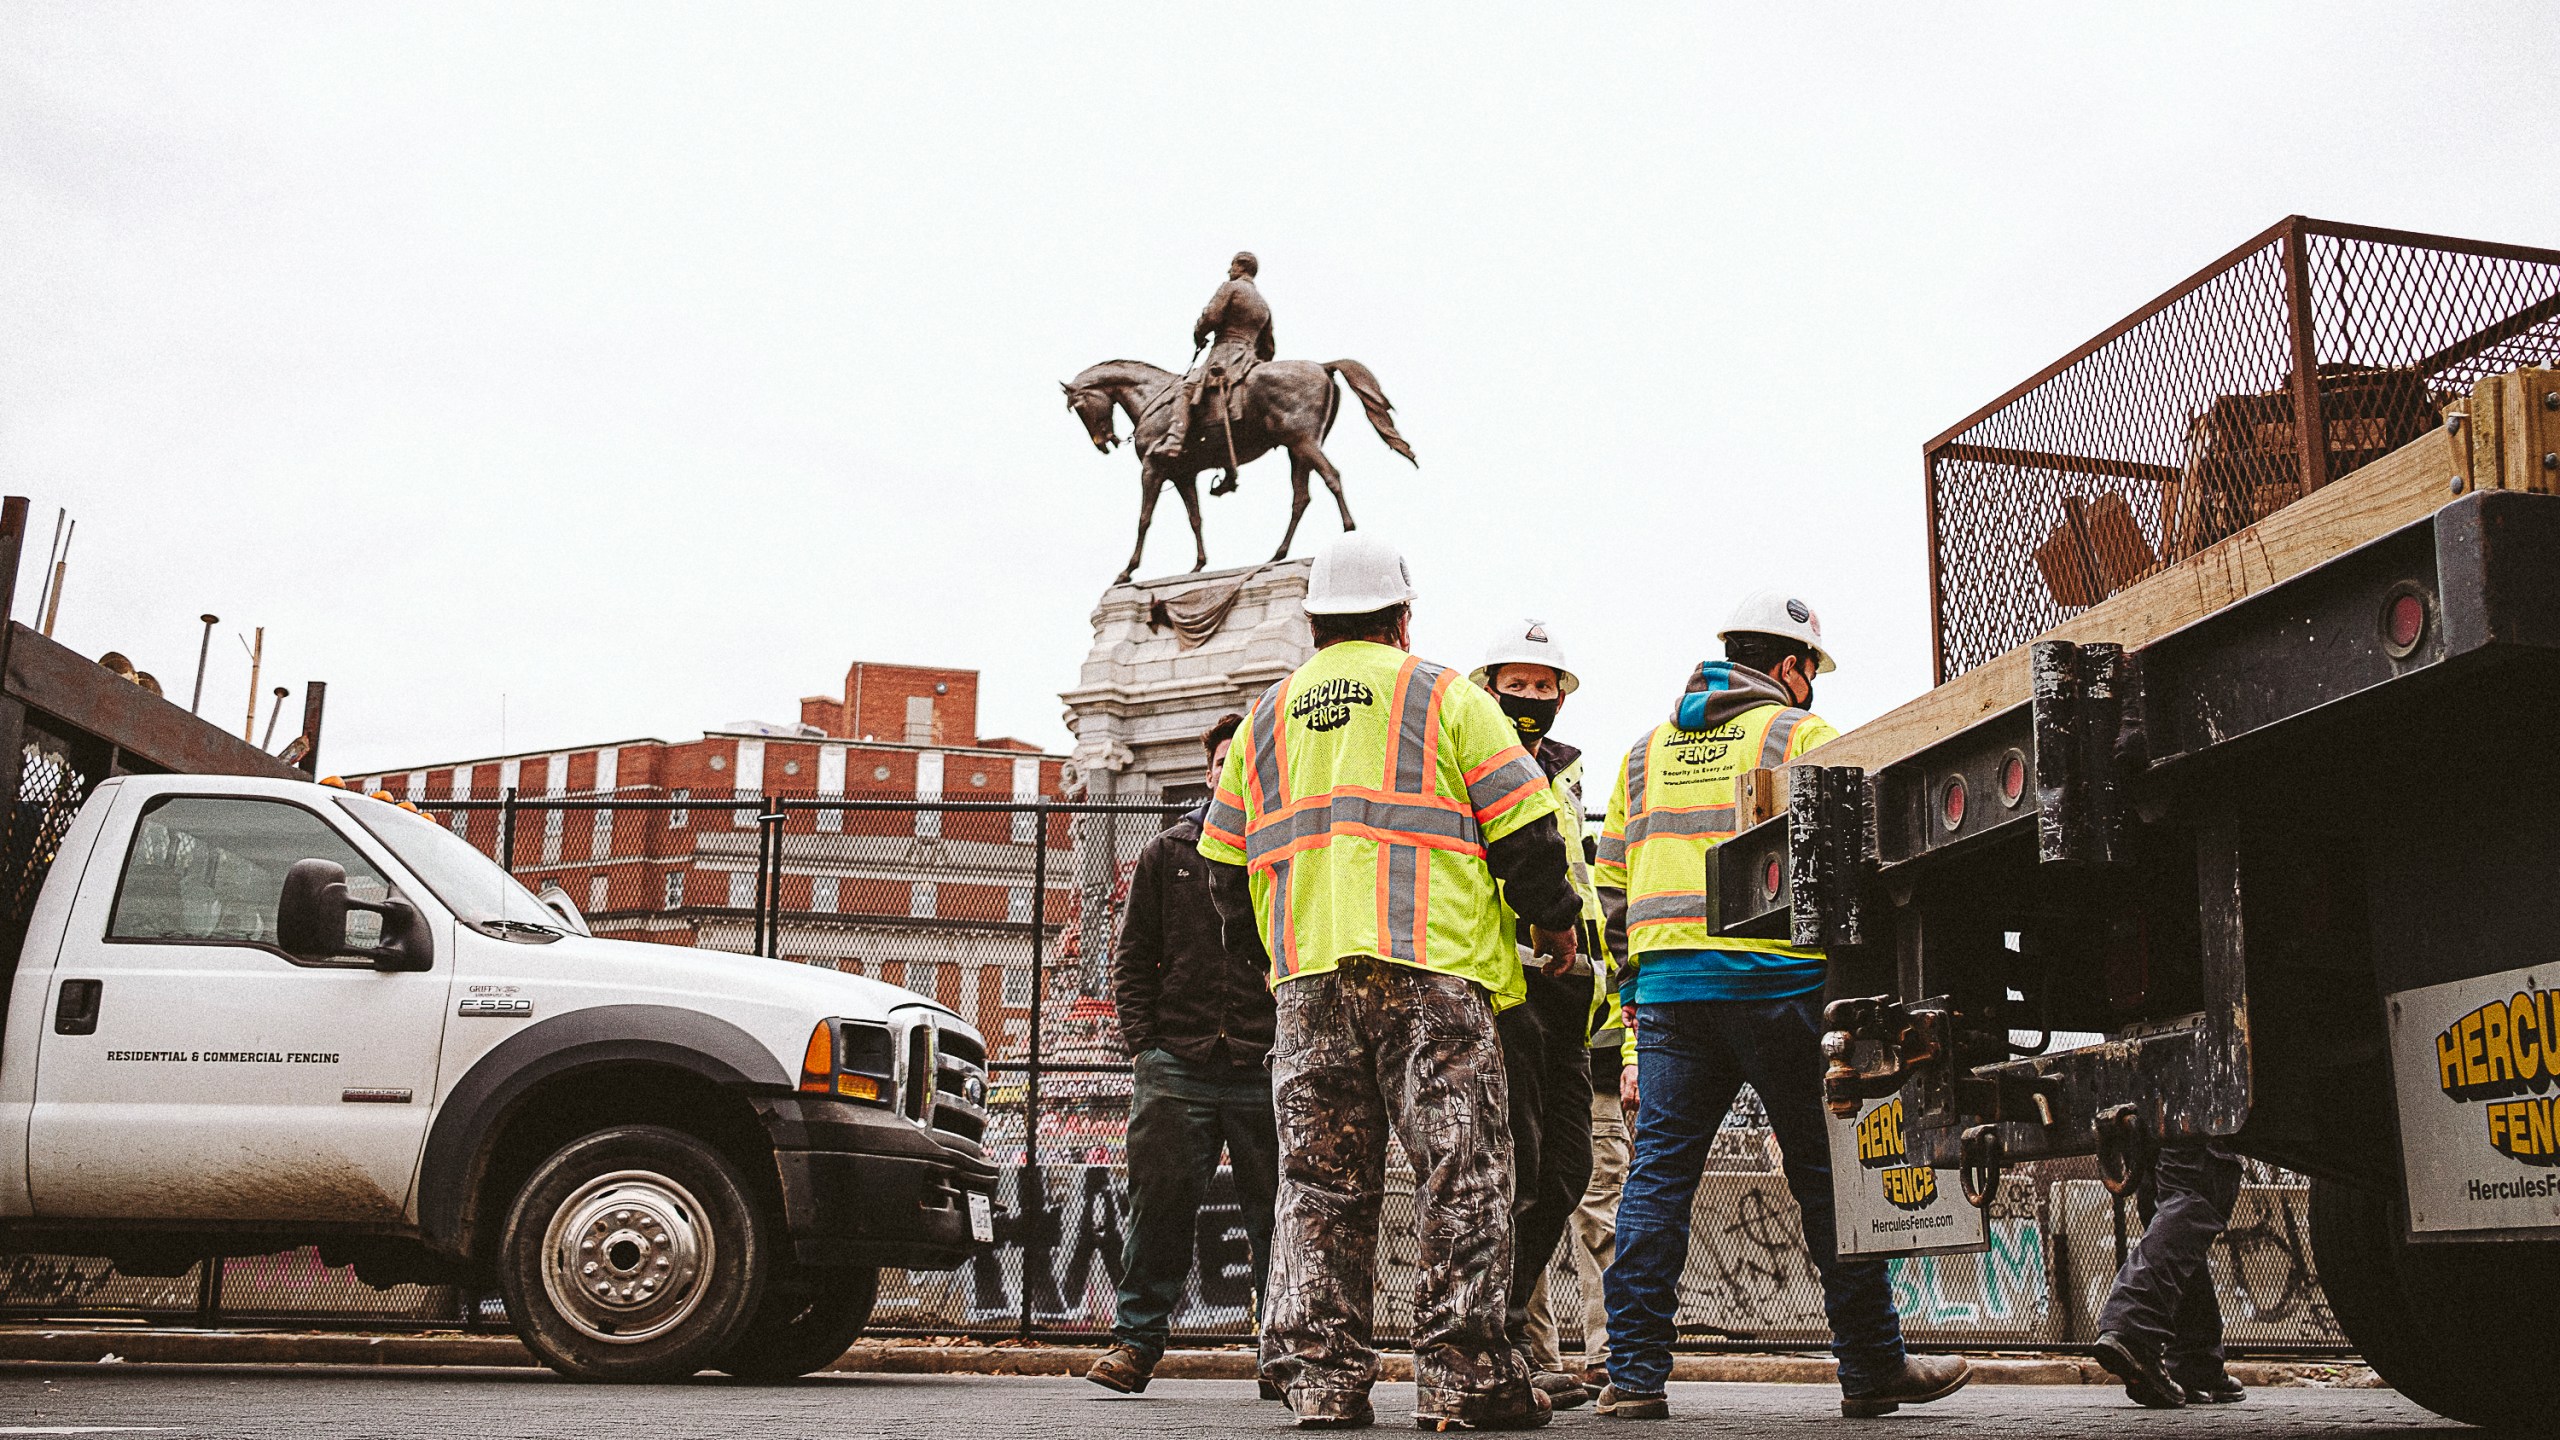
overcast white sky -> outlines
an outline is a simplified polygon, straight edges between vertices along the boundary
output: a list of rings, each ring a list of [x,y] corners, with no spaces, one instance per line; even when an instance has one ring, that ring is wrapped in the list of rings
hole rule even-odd
[[[185,700],[202,611],[221,614],[205,710],[238,723],[248,663],[232,632],[267,626],[269,682],[331,681],[326,765],[342,771],[792,717],[857,657],[982,669],[982,728],[1066,747],[1059,711],[1134,523],[1136,462],[1089,450],[1056,382],[1115,355],[1175,364],[1230,251],[1256,249],[1284,354],[1363,359],[1378,373],[1422,462],[1409,470],[1350,412],[1330,443],[1362,525],[1406,547],[1421,589],[1416,648],[1470,664],[1497,619],[1547,618],[1587,678],[1559,731],[1612,753],[1655,720],[1740,594],[1781,582],[1817,604],[1842,662],[1819,707],[1846,727],[1919,692],[1929,678],[1920,442],[2285,213],[2560,246],[2553,6],[1684,6],[36,5],[0,2],[0,487],[33,497],[36,548],[62,505],[80,520],[58,639],[130,654]],[[1286,465],[1269,460],[1207,510],[1213,564],[1266,556],[1285,518]],[[1188,533],[1169,504],[1145,574],[1187,565]],[[1320,500],[1300,553],[1336,533]]]

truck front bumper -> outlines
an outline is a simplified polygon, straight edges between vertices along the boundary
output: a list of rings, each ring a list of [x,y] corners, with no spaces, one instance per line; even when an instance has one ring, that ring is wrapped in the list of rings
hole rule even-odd
[[[796,1258],[801,1264],[891,1266],[920,1270],[953,1269],[987,1246],[997,1168],[966,1142],[940,1136],[887,1111],[829,1099],[796,1098],[767,1101],[764,1114],[776,1142],[775,1158],[787,1226]]]

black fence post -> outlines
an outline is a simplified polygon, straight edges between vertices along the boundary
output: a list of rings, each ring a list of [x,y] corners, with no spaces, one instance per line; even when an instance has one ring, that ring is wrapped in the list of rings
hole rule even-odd
[[[512,876],[514,867],[517,815],[518,787],[510,785],[504,788],[502,795],[498,858],[502,869]]]
[[[1028,1338],[1035,1324],[1028,1246],[1045,1233],[1045,1186],[1040,1171],[1038,1149],[1040,1126],[1045,966],[1047,843],[1051,809],[1045,801],[1035,804],[1031,945],[1031,984],[1025,1064],[1025,1151],[1019,1178],[1017,1230],[1027,1238],[1021,1284],[1020,1333]]]
[[[787,813],[780,797],[768,797],[766,810],[758,820],[767,837],[763,873],[760,878],[759,935],[758,953],[768,958],[778,958],[782,903],[782,864]]]

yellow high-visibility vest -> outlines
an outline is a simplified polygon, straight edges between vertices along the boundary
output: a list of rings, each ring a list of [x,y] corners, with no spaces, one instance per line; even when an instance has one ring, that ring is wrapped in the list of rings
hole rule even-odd
[[[1583,845],[1583,764],[1580,756],[1548,781],[1557,805],[1556,822],[1568,852],[1569,881],[1581,904],[1584,955],[1590,964],[1595,989],[1588,1026],[1596,1028],[1602,1024],[1604,1011],[1614,1004],[1607,950],[1605,913]],[[1524,971],[1518,991],[1502,996],[1498,1009],[1526,1000],[1525,967],[1538,962],[1523,956]],[[1507,933],[1518,937],[1519,918],[1504,898],[1501,917]]]
[[[1819,959],[1821,954],[1770,940],[1718,937],[1709,932],[1709,898],[1705,892],[1705,852],[1738,832],[1738,781],[1748,769],[1780,767],[1839,733],[1809,712],[1772,703],[1751,709],[1710,730],[1689,731],[1665,721],[1630,752],[1614,785],[1598,850],[1597,883],[1625,891],[1627,944],[1634,965],[1648,952],[1707,949],[1741,950]]]
[[[1197,845],[1204,858],[1248,867],[1255,910],[1272,963],[1272,985],[1334,969],[1344,957],[1361,955],[1466,977],[1497,998],[1523,993],[1520,964],[1486,857],[1486,846],[1559,808],[1544,773],[1519,745],[1516,730],[1491,697],[1457,673],[1377,643],[1345,642],[1327,646],[1255,702],[1232,748]]]

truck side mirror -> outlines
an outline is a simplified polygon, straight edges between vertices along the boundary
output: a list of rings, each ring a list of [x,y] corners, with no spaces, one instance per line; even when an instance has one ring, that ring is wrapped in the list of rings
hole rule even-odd
[[[419,910],[408,902],[393,896],[378,904],[354,900],[349,896],[343,866],[325,859],[309,858],[296,862],[286,873],[278,904],[276,926],[279,946],[290,954],[316,960],[350,956],[370,961],[378,971],[424,971],[433,967],[432,937]],[[381,941],[373,947],[350,947],[346,938],[348,913],[357,910],[379,914],[383,919]]]

